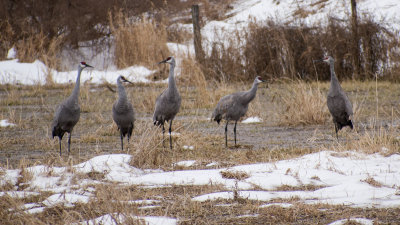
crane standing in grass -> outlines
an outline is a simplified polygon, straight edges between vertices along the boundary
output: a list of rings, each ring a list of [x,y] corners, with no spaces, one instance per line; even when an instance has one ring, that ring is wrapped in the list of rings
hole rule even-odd
[[[124,86],[123,87],[123,82],[132,83],[123,76],[119,76],[117,79],[118,96],[118,100],[114,104],[112,108],[112,113],[113,119],[117,125],[120,132],[121,144],[121,149],[123,152],[123,138],[127,135],[128,144],[133,131],[135,118],[135,113],[132,104],[128,101]]]
[[[326,56],[322,61],[330,65],[330,69],[331,77],[330,87],[327,98],[327,105],[330,112],[332,116],[334,125],[335,125],[335,129],[337,140],[338,138],[338,131],[342,129],[343,127],[348,126],[353,130],[353,124],[351,118],[353,115],[352,105],[345,92],[343,91],[334,71],[334,59],[330,56]]]
[[[155,105],[155,109],[154,113],[153,118],[154,125],[158,126],[162,126],[163,138],[163,145],[164,143],[164,136],[165,130],[164,125],[165,121],[170,121],[169,129],[170,145],[170,149],[172,149],[172,139],[171,135],[172,129],[172,122],[178,112],[180,108],[181,102],[181,97],[177,88],[174,77],[175,59],[171,56],[158,63],[159,64],[164,63],[168,63],[170,66],[168,81],[168,87],[157,97]]]
[[[230,120],[235,120],[234,132],[234,136],[235,144],[236,146],[236,128],[238,120],[245,115],[246,111],[247,113],[249,103],[255,98],[257,90],[258,84],[265,81],[259,76],[257,76],[254,81],[251,89],[247,91],[243,92],[237,92],[230,95],[225,96],[220,99],[217,105],[212,114],[211,119],[215,121],[219,124],[222,119],[226,119],[225,134],[225,143],[227,147],[227,132],[228,124]]]
[[[75,86],[72,92],[72,94],[59,105],[55,113],[54,119],[52,125],[52,137],[58,136],[59,139],[60,157],[62,153],[61,150],[61,143],[63,136],[65,132],[69,133],[68,142],[68,156],[70,152],[71,134],[73,129],[79,120],[80,116],[79,94],[80,88],[80,79],[82,70],[87,67],[93,67],[83,62],[81,62],[78,67],[78,73]]]

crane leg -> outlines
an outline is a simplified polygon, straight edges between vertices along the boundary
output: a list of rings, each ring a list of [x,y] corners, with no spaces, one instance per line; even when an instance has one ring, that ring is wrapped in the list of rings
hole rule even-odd
[[[69,133],[68,142],[68,156],[70,154],[70,150],[71,138],[71,134],[72,132]]]
[[[338,127],[336,123],[335,124],[335,131],[337,139],[338,139]]]
[[[121,149],[123,152],[123,136],[121,132],[120,136],[121,142]]]
[[[164,122],[162,125],[163,141],[163,148],[165,148],[164,137],[165,139],[164,133],[165,135],[165,131]]]
[[[235,121],[234,131],[234,135],[235,147],[236,145],[236,131],[237,121]]]
[[[59,148],[60,158],[62,153],[61,148],[61,146],[62,142],[61,144],[62,139],[59,135]]]
[[[227,120],[225,128],[225,138],[226,142],[225,140],[226,148],[228,146],[227,143],[227,135],[228,125],[229,121]]]
[[[171,119],[169,127],[169,132],[170,144],[170,148],[172,151],[172,135],[171,137],[172,129],[172,119]]]

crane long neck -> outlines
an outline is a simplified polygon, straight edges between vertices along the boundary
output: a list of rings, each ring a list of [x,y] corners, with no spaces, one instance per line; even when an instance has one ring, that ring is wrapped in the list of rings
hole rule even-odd
[[[125,89],[121,81],[120,80],[120,79],[117,80],[118,96],[118,102],[123,102],[127,101],[127,97]]]
[[[171,65],[170,63],[170,68],[168,80],[168,87],[171,91],[172,90],[176,89],[176,85],[174,77],[174,71],[175,65],[173,62]]]
[[[331,91],[339,91],[341,89],[340,84],[337,77],[336,76],[334,68],[334,62],[331,62],[330,65],[331,81],[331,85],[330,87]]]
[[[83,69],[83,68],[79,66],[78,69],[78,73],[75,85],[73,90],[71,96],[72,99],[78,101],[78,99],[80,88],[80,81],[81,73]]]
[[[245,97],[245,101],[246,100],[249,102],[253,100],[255,98],[258,87],[258,82],[255,80],[253,83],[253,84],[250,90],[248,90],[244,97]]]

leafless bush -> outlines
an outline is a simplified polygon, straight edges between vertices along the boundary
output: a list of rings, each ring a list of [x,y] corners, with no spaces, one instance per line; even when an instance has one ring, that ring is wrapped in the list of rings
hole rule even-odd
[[[393,77],[392,73],[397,70],[392,70],[400,58],[396,52],[399,47],[399,43],[395,35],[368,17],[360,19],[358,30],[361,51],[360,55],[361,73],[359,77],[353,77],[353,68],[351,51],[353,43],[351,30],[345,21],[331,18],[327,26],[290,26],[282,24],[278,24],[272,20],[264,22],[251,22],[244,35],[240,35],[236,32],[226,35],[224,41],[213,43],[211,54],[207,55],[204,63],[206,77],[221,80],[252,80],[257,75],[270,78],[284,78],[314,80],[326,80],[330,78],[329,68],[320,64],[314,64],[313,60],[321,58],[328,53],[336,59],[335,69],[340,79],[345,78],[370,79],[378,75],[389,77]]]

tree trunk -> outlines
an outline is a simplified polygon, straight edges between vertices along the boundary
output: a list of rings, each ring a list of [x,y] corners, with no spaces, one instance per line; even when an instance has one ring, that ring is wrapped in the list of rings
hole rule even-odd
[[[192,5],[192,19],[193,23],[194,41],[194,45],[196,57],[196,60],[199,62],[203,62],[204,56],[204,52],[202,48],[201,37],[199,19],[199,6],[197,5]]]

